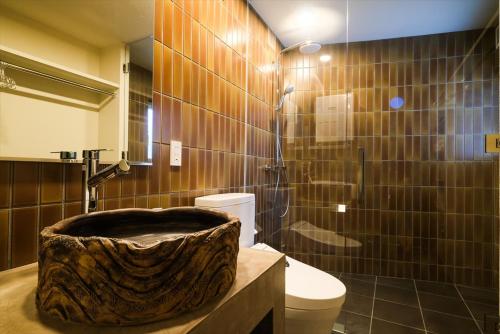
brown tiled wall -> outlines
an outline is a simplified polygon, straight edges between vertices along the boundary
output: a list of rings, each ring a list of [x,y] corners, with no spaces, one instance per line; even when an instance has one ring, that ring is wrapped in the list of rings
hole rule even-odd
[[[274,217],[268,189],[269,178],[260,167],[272,161],[273,73],[265,70],[275,59],[280,46],[275,37],[244,1],[236,0],[176,1],[156,0],[153,88],[154,123],[153,136],[153,167],[133,167],[130,175],[109,181],[101,190],[100,210],[130,207],[165,207],[194,204],[194,197],[219,192],[244,191],[256,193],[257,202],[257,223],[261,231],[257,239],[274,244],[279,242],[279,223]],[[0,270],[36,261],[37,235],[40,229],[62,218],[80,213],[81,167],[76,164],[21,162],[0,162]],[[170,140],[181,140],[183,144],[182,167],[169,167],[169,146]]]
[[[318,55],[304,56],[297,52],[287,53],[283,60],[285,82],[292,82],[297,89],[290,99],[297,107],[297,114],[288,106],[286,120],[289,135],[285,132],[285,153],[294,189],[290,222],[295,224],[288,239],[288,248],[293,255],[328,271],[341,271],[453,282],[470,285],[498,287],[498,157],[484,153],[484,134],[498,132],[498,51],[495,47],[494,32],[489,30],[475,48],[470,50],[482,31],[468,31],[445,34],[386,40],[324,46]],[[352,113],[353,127],[351,137],[337,143],[317,143],[315,139],[315,97],[324,95],[343,94],[347,92],[353,93]],[[359,147],[366,149],[365,196],[360,204],[356,195],[358,180],[356,173],[359,168],[356,152]],[[360,248],[348,240],[345,246],[331,234],[320,232],[325,238],[324,242],[315,241],[307,233],[314,230],[303,221],[328,231],[333,231],[361,243]],[[399,110],[392,109],[388,102],[395,96],[403,97],[406,104]],[[350,207],[346,214],[333,212],[337,203],[346,203]],[[318,56],[329,52],[333,58],[329,64],[320,63]],[[329,184],[321,181],[336,181]]]

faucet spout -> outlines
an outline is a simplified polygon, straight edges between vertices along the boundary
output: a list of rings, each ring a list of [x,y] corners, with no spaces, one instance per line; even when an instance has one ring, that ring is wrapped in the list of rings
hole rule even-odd
[[[128,173],[130,169],[129,163],[124,159],[113,165],[109,166],[98,172],[97,171],[99,163],[99,154],[102,149],[96,149],[94,150],[83,150],[82,155],[83,159],[82,170],[82,201],[81,209],[82,213],[87,213],[97,211],[98,201],[98,194],[97,187],[101,184],[117,176],[123,175]]]
[[[90,187],[96,187],[105,182],[117,176],[123,175],[128,173],[130,169],[129,163],[125,159],[121,159],[118,163],[109,166],[97,173],[92,176],[88,179],[87,184]]]

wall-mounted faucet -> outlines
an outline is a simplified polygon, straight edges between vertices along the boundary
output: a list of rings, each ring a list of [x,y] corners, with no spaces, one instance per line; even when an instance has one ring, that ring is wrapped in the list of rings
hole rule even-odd
[[[117,176],[123,175],[128,173],[130,169],[129,163],[124,158],[117,163],[107,167],[97,173],[97,168],[99,164],[99,155],[101,150],[84,150],[82,153],[83,162],[82,169],[82,213],[87,213],[96,211],[98,198],[97,187],[101,184]]]

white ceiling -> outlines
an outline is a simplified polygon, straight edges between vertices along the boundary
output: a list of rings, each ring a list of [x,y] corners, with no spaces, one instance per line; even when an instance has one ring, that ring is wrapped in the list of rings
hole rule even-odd
[[[277,36],[285,47],[307,40],[312,40],[325,44],[373,40],[423,35],[482,28],[498,10],[498,0],[248,0],[251,5]]]
[[[101,48],[121,42],[129,43],[152,35],[154,16],[154,0],[148,0],[19,0],[0,0],[0,6],[4,6],[21,15],[88,43],[94,46]]]

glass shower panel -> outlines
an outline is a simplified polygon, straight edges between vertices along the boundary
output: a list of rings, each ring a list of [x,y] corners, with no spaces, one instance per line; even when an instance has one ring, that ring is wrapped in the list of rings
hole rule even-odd
[[[498,155],[485,153],[484,134],[499,132],[498,109],[498,2],[490,16],[485,18],[484,25],[476,28],[423,35],[400,36],[382,39],[349,41],[346,89],[352,94],[354,122],[351,143],[353,163],[357,149],[364,149],[364,197],[351,206],[349,222],[344,231],[344,236],[361,242],[361,248],[347,248],[351,272],[356,273],[428,280],[488,288],[498,286]],[[349,7],[351,25],[360,26],[356,21],[372,1],[351,1]],[[422,2],[414,0],[407,3],[416,8]],[[379,1],[378,6],[390,5],[392,1]],[[463,26],[457,17],[456,26]]]
[[[299,48],[285,52],[282,56],[281,61],[283,88],[292,85],[296,88],[285,100],[281,123],[283,127],[281,131],[285,162],[289,173],[290,206],[289,214],[283,218],[282,248],[288,255],[340,278],[341,272],[351,272],[350,248],[361,248],[361,242],[346,235],[351,218],[350,210],[357,202],[362,200],[362,170],[363,154],[352,142],[355,126],[353,103],[353,95],[349,86],[350,82],[348,61],[349,53],[347,38],[347,1],[336,1],[336,10],[341,14],[345,24],[335,37],[336,43],[323,44],[319,52],[304,55]],[[337,320],[335,331],[341,333],[346,332],[347,314],[342,313]]]

